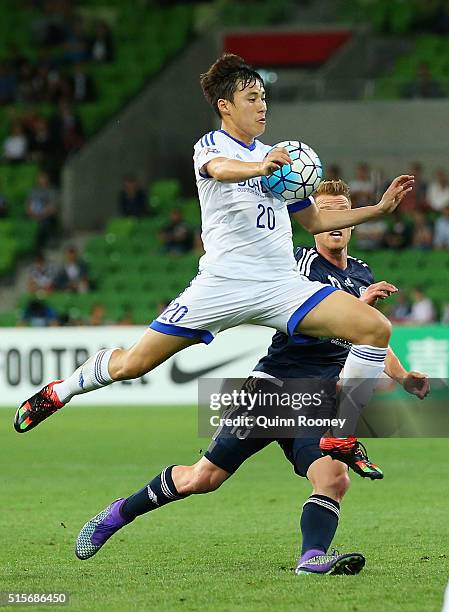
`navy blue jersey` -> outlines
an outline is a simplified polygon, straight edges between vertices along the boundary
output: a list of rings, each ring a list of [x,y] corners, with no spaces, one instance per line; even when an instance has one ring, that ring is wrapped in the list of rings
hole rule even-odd
[[[305,342],[299,344],[291,337],[281,332],[277,332],[273,338],[267,354],[259,361],[254,370],[263,372],[278,378],[307,378],[312,377],[331,378],[338,377],[346,359],[351,345],[342,339],[317,339],[309,337]],[[299,247],[294,254],[298,264],[298,272],[311,280],[334,286],[343,290],[357,297],[361,296],[369,285],[374,282],[373,274],[366,263],[358,259],[348,256],[347,268],[343,270],[334,265],[318,253],[314,247]]]

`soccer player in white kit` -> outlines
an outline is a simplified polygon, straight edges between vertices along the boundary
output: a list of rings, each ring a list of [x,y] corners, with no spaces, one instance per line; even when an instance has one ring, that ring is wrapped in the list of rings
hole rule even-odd
[[[18,433],[26,432],[69,402],[72,397],[110,384],[115,381],[137,378],[152,370],[176,352],[198,342],[210,343],[220,331],[246,323],[270,326],[290,335],[303,334],[311,336],[343,338],[353,345],[344,370],[344,377],[351,379],[368,379],[374,381],[382,373],[391,330],[389,321],[378,311],[345,292],[331,286],[309,281],[298,274],[293,249],[290,215],[313,234],[352,226],[392,212],[413,186],[413,176],[405,175],[395,178],[377,205],[351,210],[320,210],[311,198],[287,206],[262,189],[260,178],[291,162],[286,149],[274,149],[256,140],[265,130],[267,106],[262,78],[238,56],[224,53],[201,78],[202,91],[221,119],[221,128],[203,136],[194,146],[194,164],[202,215],[202,237],[206,254],[200,260],[198,274],[187,287],[150,326],[137,343],[129,349],[104,349],[91,357],[64,381],[53,381],[22,404],[17,411],[14,424]],[[334,439],[335,453],[352,451],[355,438]]]

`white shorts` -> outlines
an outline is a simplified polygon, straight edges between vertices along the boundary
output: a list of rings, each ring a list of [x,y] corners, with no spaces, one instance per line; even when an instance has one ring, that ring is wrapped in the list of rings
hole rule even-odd
[[[199,339],[208,345],[220,331],[243,324],[252,324],[272,327],[291,336],[295,335],[295,328],[304,316],[336,288],[316,281],[310,281],[297,273],[286,280],[273,281],[239,280],[222,278],[203,271],[193,279],[191,283],[177,298],[173,300],[161,315],[151,323],[150,328],[165,334]]]

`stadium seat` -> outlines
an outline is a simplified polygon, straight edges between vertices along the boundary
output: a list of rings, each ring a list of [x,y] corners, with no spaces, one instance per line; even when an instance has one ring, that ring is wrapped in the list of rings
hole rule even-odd
[[[432,67],[432,74],[434,78],[438,80],[443,91],[449,96],[449,82],[447,78],[447,70],[449,62],[449,40],[435,35],[422,35],[416,37],[415,45],[413,50],[405,56],[398,59],[392,73],[378,78],[376,84],[375,98],[379,99],[384,98],[397,98],[401,96],[401,91],[404,85],[415,78],[417,67],[422,63],[426,63]]]
[[[168,210],[178,205],[181,191],[180,182],[174,179],[169,179],[167,180],[160,180],[153,183],[150,190],[150,204],[153,209],[160,212],[164,210]]]
[[[185,221],[189,223],[193,228],[200,227],[201,223],[201,211],[199,201],[197,197],[184,200],[182,206],[182,211]]]

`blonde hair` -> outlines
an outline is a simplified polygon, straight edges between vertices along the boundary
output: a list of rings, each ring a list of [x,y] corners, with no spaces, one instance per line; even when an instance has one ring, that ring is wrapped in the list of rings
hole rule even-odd
[[[338,180],[325,180],[321,182],[316,190],[313,195],[316,197],[320,195],[326,195],[337,196],[341,195],[346,197],[350,203],[351,201],[350,190],[348,184],[339,178]]]

